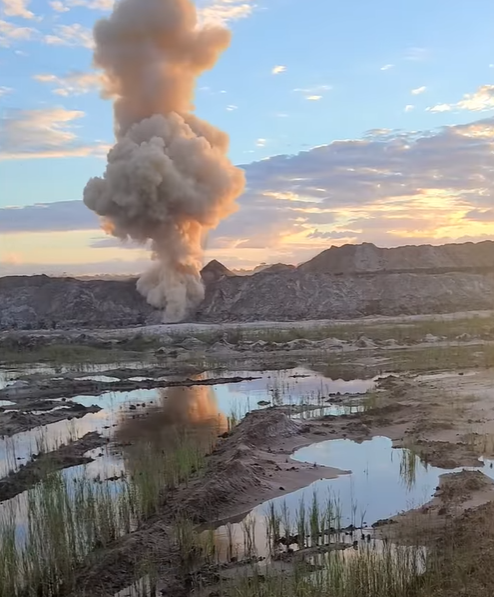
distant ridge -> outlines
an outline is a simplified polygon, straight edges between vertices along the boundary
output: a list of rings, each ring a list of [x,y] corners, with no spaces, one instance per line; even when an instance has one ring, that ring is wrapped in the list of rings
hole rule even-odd
[[[232,321],[288,321],[310,319],[334,319],[386,315],[405,315],[489,309],[494,309],[494,241],[484,241],[479,243],[409,246],[386,249],[368,243],[330,248],[298,267],[277,263],[249,275],[237,275],[215,259],[208,263],[201,272],[206,288],[206,297],[190,320],[215,322]],[[135,279],[122,280],[82,279],[38,275],[34,276],[11,276],[0,278],[0,329],[31,329],[117,327],[159,322],[161,317],[136,290]]]
[[[384,272],[402,271],[439,270],[443,271],[456,269],[460,271],[470,268],[494,268],[494,242],[489,240],[477,243],[447,244],[438,246],[426,245],[411,245],[394,248],[382,248],[370,243],[355,245],[346,244],[340,247],[331,247],[298,267],[298,270],[307,273],[320,273],[343,274]]]

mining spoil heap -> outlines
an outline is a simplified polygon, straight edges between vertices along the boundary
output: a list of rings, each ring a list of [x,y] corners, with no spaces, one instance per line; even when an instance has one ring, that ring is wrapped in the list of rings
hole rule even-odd
[[[201,272],[206,289],[205,299],[191,319],[210,322],[263,320],[268,321],[353,318],[371,315],[389,315],[439,313],[494,308],[494,241],[478,243],[452,244],[434,247],[429,245],[409,246],[387,249],[368,244],[332,247],[296,268],[277,266],[251,276],[237,276],[216,260],[209,263]],[[81,280],[73,278],[54,278],[46,276],[11,276],[0,279],[0,327],[25,329],[87,327],[117,327],[159,322],[159,313],[147,304],[135,289],[135,281]]]

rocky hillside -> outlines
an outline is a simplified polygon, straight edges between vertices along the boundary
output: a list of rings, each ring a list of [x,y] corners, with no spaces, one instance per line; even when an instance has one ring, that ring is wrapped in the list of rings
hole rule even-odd
[[[299,266],[297,270],[306,273],[357,274],[389,272],[406,272],[429,271],[434,274],[443,271],[494,270],[494,241],[485,241],[478,243],[448,244],[440,246],[423,245],[417,246],[412,245],[393,248],[381,248],[369,243],[364,243],[360,245],[345,245],[341,247],[333,247],[324,251],[309,261]]]
[[[0,328],[47,329],[58,327],[115,327],[142,324],[154,316],[155,312],[136,291],[134,279],[123,281],[93,280],[80,280],[72,278],[53,278],[43,275],[36,276],[13,276],[0,278]]]
[[[382,249],[369,244],[332,247],[299,267],[277,265],[250,276],[237,276],[216,260],[204,267],[203,276],[206,286],[206,296],[196,315],[196,320],[216,322],[224,321],[283,320],[349,318],[371,315],[434,313],[494,308],[494,241],[437,246],[410,246],[393,249]],[[53,278],[42,276],[13,276],[0,279],[0,328],[115,327],[159,322],[160,314],[152,309],[136,291],[135,280],[80,280],[72,278]]]
[[[223,279],[218,284],[207,289],[206,297],[197,315],[198,320],[215,322],[224,321],[253,321],[257,320],[286,321],[308,319],[352,318],[370,315],[389,315],[450,312],[494,308],[494,273],[481,274],[471,273],[443,273],[437,274],[415,273],[395,273],[340,276],[322,273],[307,273],[297,270],[265,275]]]

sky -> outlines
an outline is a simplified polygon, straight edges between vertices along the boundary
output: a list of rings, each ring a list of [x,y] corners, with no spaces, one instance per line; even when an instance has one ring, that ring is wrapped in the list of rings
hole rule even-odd
[[[247,185],[235,212],[208,237],[205,261],[215,257],[233,269],[249,269],[262,262],[300,263],[335,244],[372,242],[380,246],[475,241],[494,238],[494,4],[491,0],[398,2],[390,0],[196,0],[201,22],[221,22],[232,30],[232,42],[215,67],[198,80],[195,98],[196,113],[230,134],[230,160],[245,170]],[[100,96],[97,72],[92,67],[92,26],[111,11],[113,0],[0,0],[0,275],[42,273],[57,274],[140,273],[151,259],[147,248],[126,244],[104,233],[95,214],[82,204],[83,189],[90,177],[103,175],[107,153],[114,142],[112,104]]]

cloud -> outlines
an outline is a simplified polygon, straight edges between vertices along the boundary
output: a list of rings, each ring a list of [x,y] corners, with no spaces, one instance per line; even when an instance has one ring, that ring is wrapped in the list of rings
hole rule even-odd
[[[75,122],[84,116],[84,112],[60,108],[50,108],[41,110],[14,110],[7,113],[0,121],[0,159],[23,159],[99,155],[106,154],[108,146],[100,144],[83,144],[77,137],[73,129]]]
[[[464,218],[468,220],[483,222],[494,222],[494,209],[489,208],[487,209],[476,209],[472,210],[465,214]]]
[[[57,25],[54,30],[54,34],[45,35],[43,39],[45,43],[49,45],[66,46],[78,47],[79,46],[90,48],[94,47],[94,42],[91,30],[78,23],[70,25]]]
[[[208,240],[208,255],[232,259],[300,262],[332,244],[348,242],[372,242],[384,246],[478,240],[491,237],[494,218],[494,171],[491,160],[494,149],[494,117],[469,123],[416,132],[375,130],[360,138],[335,141],[294,155],[277,155],[242,166],[246,172],[247,189],[239,200],[239,210],[221,223]],[[79,201],[26,207],[24,212],[13,212],[11,208],[0,209],[0,233],[59,230],[94,229],[96,224],[92,215]],[[110,247],[108,239],[93,241],[91,248]]]
[[[53,0],[49,2],[50,7],[51,7],[54,11],[62,13],[70,10],[70,8],[65,5],[59,0]]]
[[[263,138],[258,138],[256,142],[257,147],[265,147],[267,140]]]
[[[280,65],[278,65],[274,67],[273,68],[271,72],[273,73],[271,74],[277,75],[282,73],[286,71],[286,66]]]
[[[0,86],[0,97],[1,97],[10,93],[13,91],[11,88],[3,86]]]
[[[226,109],[228,111],[234,111],[238,109],[238,106],[231,104],[232,105],[228,105]]]
[[[412,61],[421,61],[425,60],[428,56],[428,49],[421,47],[411,47],[406,51],[405,56],[405,60]]]
[[[203,0],[199,2],[198,10],[201,21],[206,22],[225,24],[229,22],[249,17],[252,13],[254,9],[254,4],[249,0]]]
[[[414,109],[414,105],[410,105],[410,104],[405,106],[405,112],[409,112],[413,110]]]
[[[36,19],[35,14],[27,8],[27,7],[31,0],[2,0],[3,7],[3,11],[6,16],[13,17],[17,17],[27,19]]]
[[[96,230],[100,227],[98,220],[94,213],[86,208],[82,201],[66,201],[62,202],[29,205],[22,207],[6,207],[0,208],[0,233],[39,232],[71,231],[76,230]]]
[[[437,113],[447,112],[452,110],[452,106],[447,104],[439,104],[432,107],[430,107],[426,108],[426,111]]]
[[[418,95],[423,93],[427,90],[426,86],[422,86],[411,90],[411,93],[414,95]]]
[[[2,20],[0,18],[0,47],[10,47],[13,42],[28,41],[35,38],[40,34],[37,30],[31,27],[19,27],[8,21]]]
[[[316,85],[316,86],[305,88],[296,88],[292,91],[304,95],[305,99],[312,101],[318,101],[322,99],[324,93],[332,89],[332,87],[328,85]]]
[[[58,0],[53,0],[49,2],[52,9],[57,12],[68,12],[71,8],[78,7],[82,7],[90,10],[109,11],[113,8],[114,0],[64,0],[66,1]]]
[[[393,64],[385,64],[379,69],[382,71],[386,71],[391,69],[395,67],[394,66]]]
[[[77,71],[73,71],[64,76],[59,76],[52,74],[39,74],[32,77],[39,82],[50,84],[54,86],[53,93],[57,95],[65,97],[75,95],[81,95],[98,89],[100,84],[101,78],[98,73],[86,73]]]
[[[486,111],[494,109],[494,85],[482,85],[474,94],[465,94],[459,102],[451,104],[439,104],[435,106],[427,108],[427,111],[439,113],[456,110],[481,111]]]

